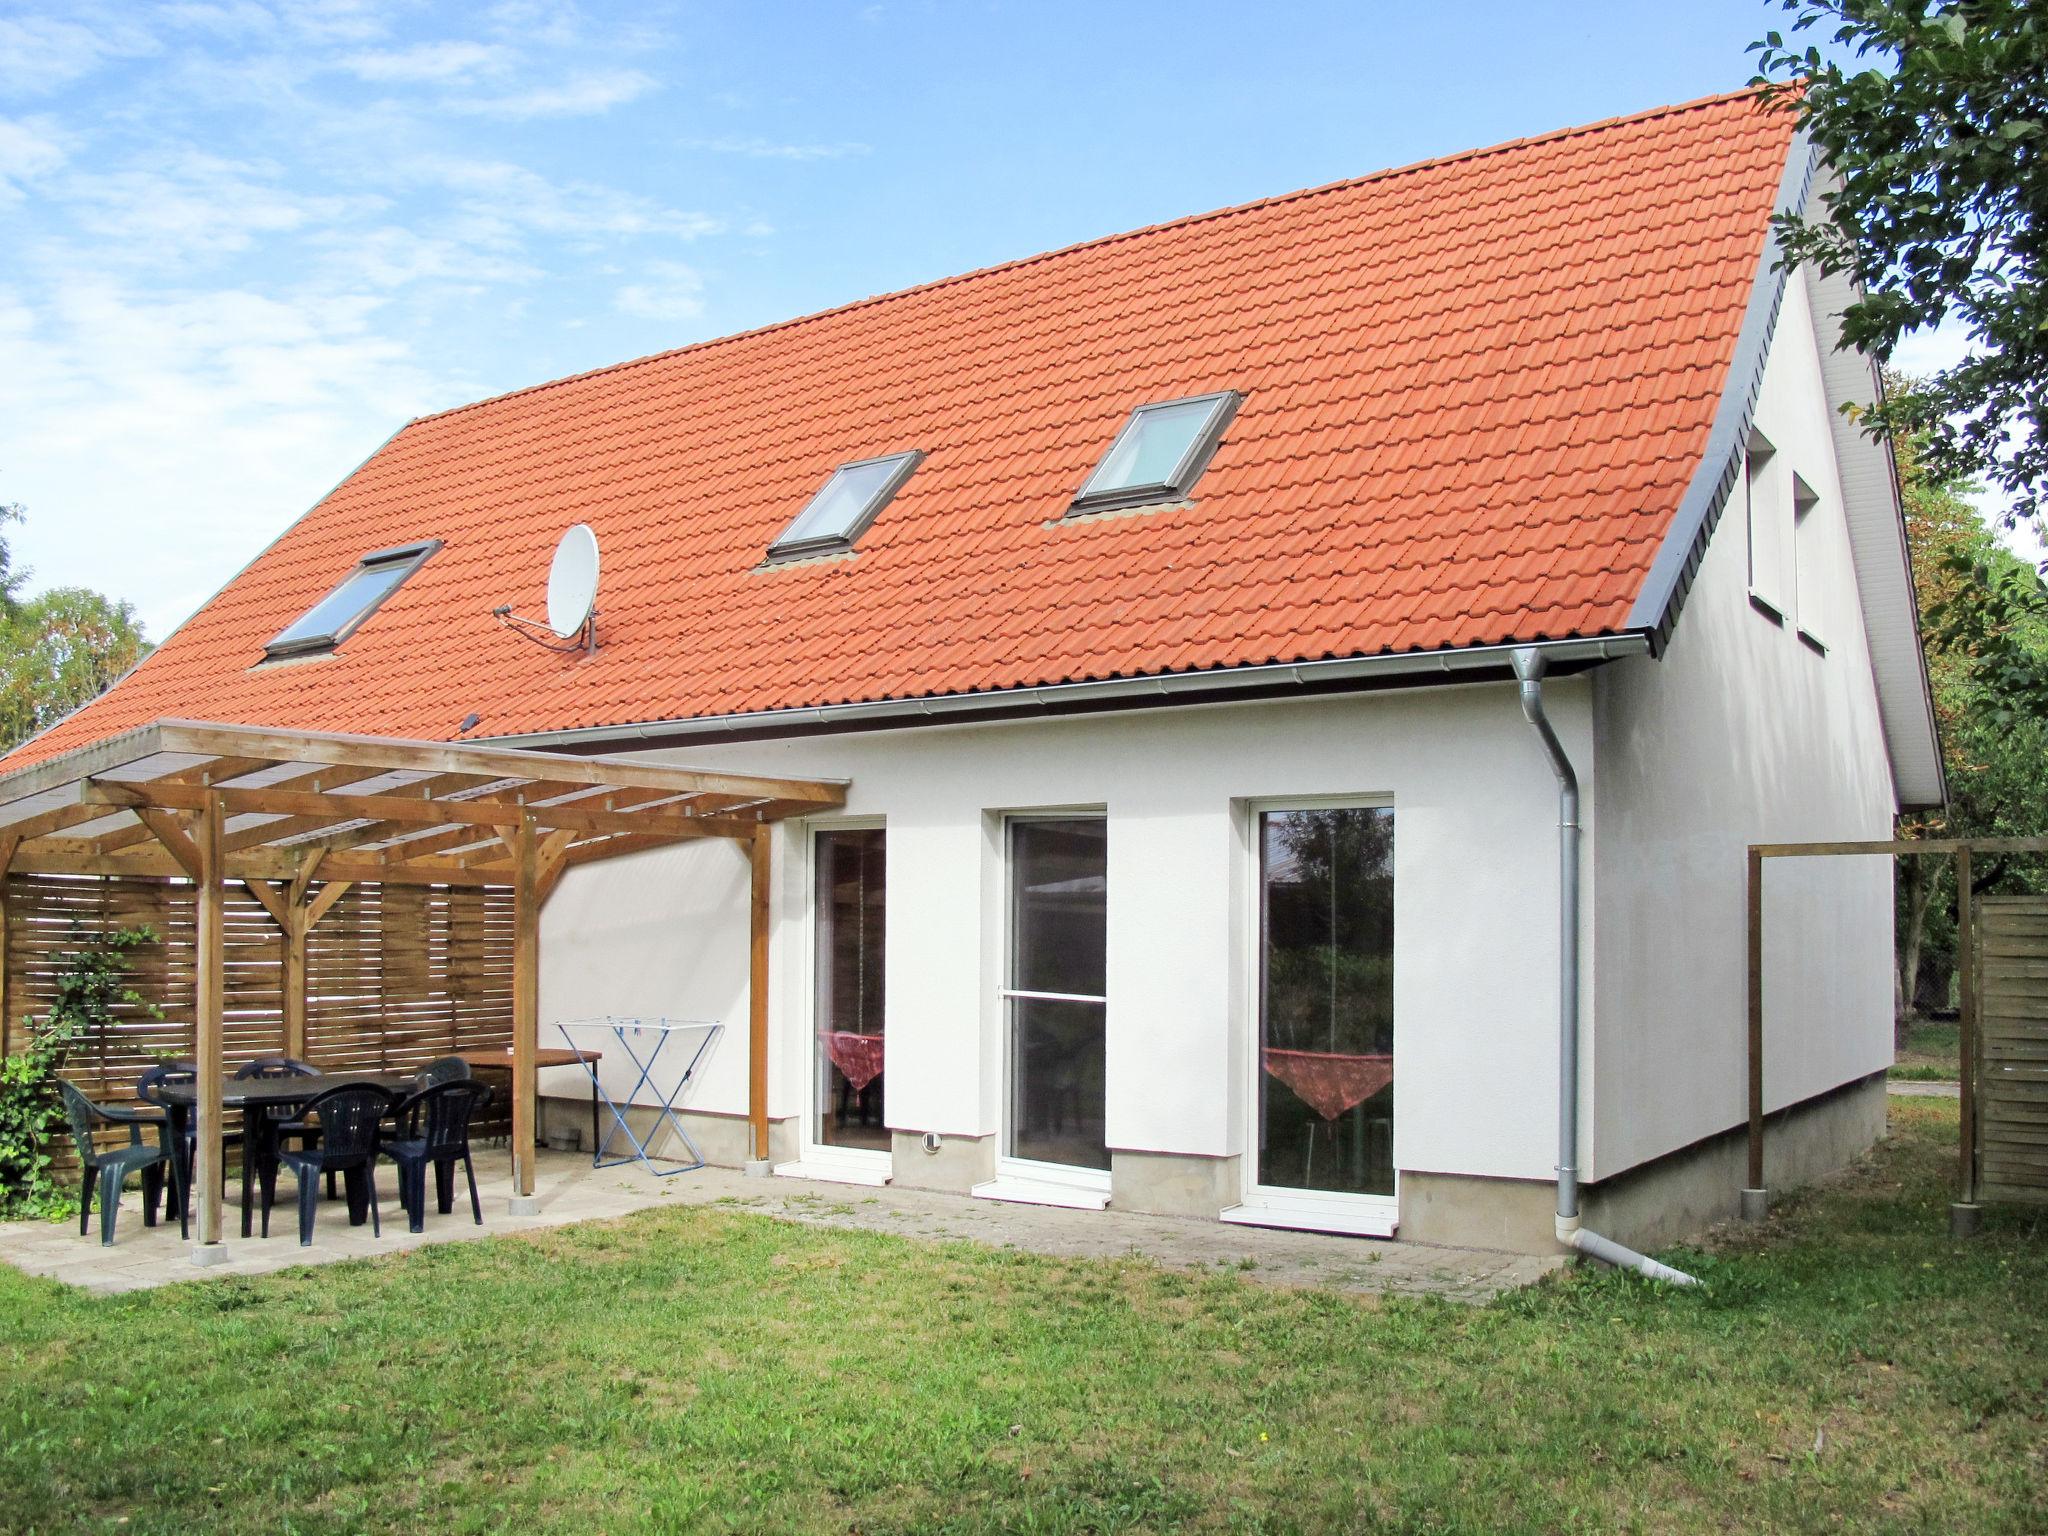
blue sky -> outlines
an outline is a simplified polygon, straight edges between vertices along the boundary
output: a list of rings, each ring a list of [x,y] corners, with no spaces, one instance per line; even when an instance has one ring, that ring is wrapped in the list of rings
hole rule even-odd
[[[1657,4],[976,3],[571,5],[542,0],[463,6],[372,0],[193,0],[184,4],[0,3],[0,500],[29,508],[16,548],[41,585],[84,583],[132,601],[158,639],[409,417],[485,395],[1125,228],[1740,85],[1750,74],[1745,48],[1779,13],[1754,0]]]

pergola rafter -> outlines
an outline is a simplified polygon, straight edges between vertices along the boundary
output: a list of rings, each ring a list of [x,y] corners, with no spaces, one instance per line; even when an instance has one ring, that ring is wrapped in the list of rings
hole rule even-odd
[[[283,1029],[287,1055],[305,1051],[307,936],[356,883],[510,887],[514,891],[513,1146],[515,1200],[533,1194],[540,908],[567,870],[597,861],[704,838],[732,840],[750,864],[750,1111],[756,1156],[766,1156],[766,1059],[769,824],[845,803],[844,783],[708,772],[612,757],[576,757],[499,748],[165,720],[0,776],[0,872],[151,877],[193,881],[198,893],[197,1057],[199,1066],[198,1262],[221,1254],[222,894],[228,883],[243,884],[283,934]],[[4,904],[0,904],[0,955],[4,955]]]

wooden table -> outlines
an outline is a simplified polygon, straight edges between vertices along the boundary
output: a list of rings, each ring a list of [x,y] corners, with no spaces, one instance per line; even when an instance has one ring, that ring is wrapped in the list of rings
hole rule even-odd
[[[581,1056],[574,1050],[557,1047],[538,1047],[535,1053],[536,1069],[578,1066],[586,1059],[594,1063],[602,1059],[602,1052],[593,1050]],[[513,1048],[458,1051],[458,1057],[474,1069],[504,1070],[510,1078],[513,1066]],[[591,1128],[593,1157],[599,1141],[600,1123],[598,1089],[593,1077],[591,1096]]]

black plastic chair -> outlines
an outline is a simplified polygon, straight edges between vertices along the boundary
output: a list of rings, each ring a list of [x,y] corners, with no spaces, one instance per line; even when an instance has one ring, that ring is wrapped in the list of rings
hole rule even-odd
[[[168,1129],[162,1117],[154,1113],[95,1104],[71,1082],[59,1078],[59,1088],[84,1174],[80,1214],[80,1236],[86,1235],[96,1186],[98,1190],[102,1245],[113,1245],[120,1197],[128,1173],[139,1171],[143,1177],[145,1226],[155,1227],[165,1168],[170,1160]],[[95,1126],[100,1123],[123,1125],[129,1130],[130,1145],[103,1152],[96,1144]],[[145,1145],[142,1134],[145,1126],[157,1126],[162,1138],[158,1146]]]
[[[155,1108],[163,1116],[165,1144],[170,1153],[169,1174],[169,1196],[179,1216],[181,1237],[189,1236],[192,1172],[196,1162],[196,1116],[189,1112],[184,1115],[182,1132],[174,1137],[170,1127],[178,1122],[172,1108],[161,1098],[160,1090],[163,1085],[187,1085],[196,1082],[196,1072],[177,1065],[159,1065],[148,1070],[137,1080],[136,1093],[138,1100]]]
[[[297,1139],[304,1145],[317,1138],[317,1131],[305,1124],[300,1107],[286,1106],[262,1110],[255,1136],[250,1138],[265,1207],[274,1200],[279,1151],[282,1140]],[[323,1076],[321,1069],[304,1061],[286,1056],[256,1057],[235,1070],[236,1081],[318,1077]],[[329,1195],[334,1193],[330,1182]]]
[[[459,1160],[466,1174],[474,1220],[481,1226],[481,1209],[470,1150],[469,1127],[474,1116],[492,1097],[490,1086],[466,1078],[425,1088],[403,1099],[392,1114],[397,1125],[380,1150],[399,1166],[400,1195],[412,1233],[423,1231],[426,1169],[430,1163],[435,1169],[438,1212],[445,1215],[452,1211],[454,1166]]]
[[[461,1057],[452,1055],[434,1060],[421,1067],[414,1076],[418,1092],[444,1083],[469,1080],[472,1076],[471,1065]]]
[[[347,1190],[351,1225],[360,1225],[365,1205],[376,1235],[382,1236],[374,1175],[380,1143],[379,1125],[391,1108],[391,1096],[380,1086],[360,1084],[344,1084],[325,1090],[303,1107],[306,1120],[317,1120],[317,1139],[296,1148],[281,1148],[279,1162],[293,1171],[298,1183],[300,1245],[311,1245],[321,1175],[339,1173]],[[262,1234],[267,1238],[272,1200],[265,1198],[262,1209]]]

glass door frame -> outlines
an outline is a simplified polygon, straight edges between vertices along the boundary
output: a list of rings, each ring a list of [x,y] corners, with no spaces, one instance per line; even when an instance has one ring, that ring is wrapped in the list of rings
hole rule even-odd
[[[1393,1193],[1384,1195],[1315,1190],[1260,1183],[1261,1106],[1264,1089],[1264,949],[1266,937],[1264,898],[1263,817],[1272,812],[1332,810],[1397,810],[1393,794],[1276,796],[1239,800],[1244,868],[1241,896],[1248,919],[1244,998],[1247,1043],[1242,1058],[1245,1118],[1240,1205],[1222,1213],[1225,1221],[1391,1237],[1398,1223],[1401,1174],[1396,1156]],[[1395,1060],[1396,1111],[1393,1132],[1398,1137],[1400,1101],[1399,1015],[1397,1009]],[[1397,811],[1395,838],[1396,956],[1399,942],[1399,820]]]
[[[806,915],[800,981],[804,1003],[800,1011],[805,1037],[800,1054],[804,1068],[798,1163],[815,1167],[841,1166],[851,1171],[888,1176],[893,1170],[893,1153],[885,1150],[836,1146],[822,1142],[818,1097],[818,1082],[821,1053],[817,961],[820,914],[817,887],[819,834],[881,830],[884,834],[884,859],[888,851],[886,818],[878,814],[840,817],[806,817],[802,823],[801,875]],[[884,962],[886,975],[888,947],[888,905],[884,900]],[[888,1128],[885,1047],[883,1126]],[[886,1039],[887,1002],[885,992],[884,1014]]]
[[[1097,1169],[1012,1156],[1016,1126],[1017,1050],[1014,1005],[1019,1001],[1064,1001],[1099,1005],[1102,1010],[1105,1048],[1109,1021],[1107,977],[1103,996],[1041,992],[1016,988],[1017,898],[1012,828],[1017,823],[1091,820],[1103,822],[1105,878],[1110,827],[1107,808],[1101,804],[1006,811],[1000,817],[1002,932],[1001,964],[998,983],[1000,1088],[997,1145],[997,1177],[1067,1185],[1081,1191],[1109,1193],[1111,1174],[1109,1168]],[[1104,927],[1106,953],[1108,917],[1105,889]]]

